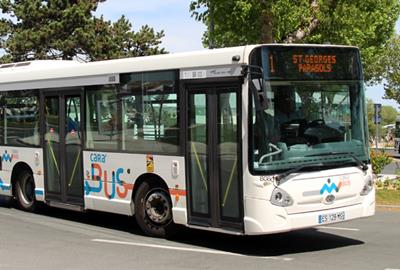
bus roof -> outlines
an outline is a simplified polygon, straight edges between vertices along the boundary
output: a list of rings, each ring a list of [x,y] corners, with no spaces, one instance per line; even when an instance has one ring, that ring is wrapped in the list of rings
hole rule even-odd
[[[53,60],[37,60],[29,62],[24,62],[0,65],[0,91],[14,90],[27,88],[15,86],[31,82],[37,82],[27,89],[46,88],[46,81],[61,80],[67,78],[80,78],[98,76],[106,76],[124,73],[193,68],[230,65],[234,64],[238,65],[247,63],[247,55],[255,48],[261,46],[274,46],[339,47],[343,47],[356,48],[348,46],[304,44],[266,44],[262,45],[251,45],[219,49],[207,50],[203,50],[192,52],[177,53],[140,57],[82,63],[77,61]],[[233,59],[234,56],[240,56],[239,61]]]

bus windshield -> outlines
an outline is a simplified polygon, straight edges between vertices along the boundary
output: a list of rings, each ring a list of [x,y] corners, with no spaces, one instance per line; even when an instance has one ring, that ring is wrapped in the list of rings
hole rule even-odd
[[[264,72],[263,77],[266,102],[264,106],[257,108],[256,103],[257,96],[253,95],[252,104],[252,117],[250,143],[251,147],[250,157],[253,171],[257,173],[267,173],[292,169],[296,167],[317,164],[332,166],[354,165],[355,160],[368,160],[367,140],[364,99],[364,90],[360,72],[348,65],[354,65],[357,54],[353,53],[340,54],[342,60],[340,64],[335,58],[339,56],[334,50],[328,51],[314,51],[297,49],[279,54],[274,49],[263,48],[258,55],[266,60],[261,62]],[[307,56],[310,59],[315,56],[313,61],[301,59]],[[339,65],[346,65],[347,73]],[[303,61],[305,66],[299,67],[298,63]],[[284,62],[284,66],[279,66],[279,61]],[[352,57],[351,61],[342,58]],[[271,54],[275,58],[271,62]],[[296,67],[291,69],[291,63]],[[292,54],[289,59],[288,54]]]

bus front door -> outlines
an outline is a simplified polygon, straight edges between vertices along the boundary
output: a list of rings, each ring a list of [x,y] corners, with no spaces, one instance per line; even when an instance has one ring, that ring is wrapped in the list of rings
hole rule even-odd
[[[186,150],[187,156],[188,196],[189,224],[200,226],[223,228],[231,230],[243,231],[243,206],[241,164],[241,119],[240,87],[234,85],[223,87],[208,86],[200,87],[192,86],[186,88],[187,98],[187,127],[186,131],[187,137]]]
[[[81,106],[82,102],[80,94],[66,94],[54,93],[52,94],[45,94],[42,98],[44,106],[43,118],[43,139],[44,151],[45,173],[45,180],[46,200],[54,204],[58,203],[83,206],[83,185],[82,162],[82,124],[81,122],[82,110]]]

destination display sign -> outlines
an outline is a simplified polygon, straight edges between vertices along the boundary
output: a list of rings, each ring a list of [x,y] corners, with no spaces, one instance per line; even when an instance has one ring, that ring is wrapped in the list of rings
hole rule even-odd
[[[272,80],[356,80],[361,79],[361,65],[359,53],[356,48],[347,47],[322,47],[318,46],[312,47],[300,47],[272,46],[262,48],[261,53],[262,64],[267,79]]]
[[[333,72],[334,68],[334,66],[337,62],[336,61],[336,55],[308,55],[300,54],[298,55],[293,55],[292,58],[292,63],[298,67],[298,72],[300,73],[304,72],[309,73],[332,72]]]

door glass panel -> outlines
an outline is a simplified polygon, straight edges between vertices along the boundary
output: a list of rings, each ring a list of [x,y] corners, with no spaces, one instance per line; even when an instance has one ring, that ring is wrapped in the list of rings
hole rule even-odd
[[[55,193],[61,193],[60,180],[60,149],[59,126],[59,101],[58,97],[45,97],[45,137],[44,135],[45,142],[45,153],[47,188],[48,192]]]
[[[66,172],[67,194],[69,196],[81,196],[83,190],[82,177],[82,173],[81,138],[81,117],[80,113],[81,109],[80,97],[65,97],[65,116],[65,151],[66,155],[65,160]]]
[[[191,185],[191,192],[192,212],[200,214],[209,214],[209,200],[208,195],[209,187],[207,161],[207,121],[206,98],[206,94],[194,94],[189,96],[189,139],[188,143],[189,155],[189,169]]]
[[[238,219],[240,217],[239,206],[239,192],[238,163],[238,126],[239,112],[237,104],[237,94],[232,92],[230,93],[222,93],[218,95],[218,153],[219,175],[219,185],[221,217]]]

